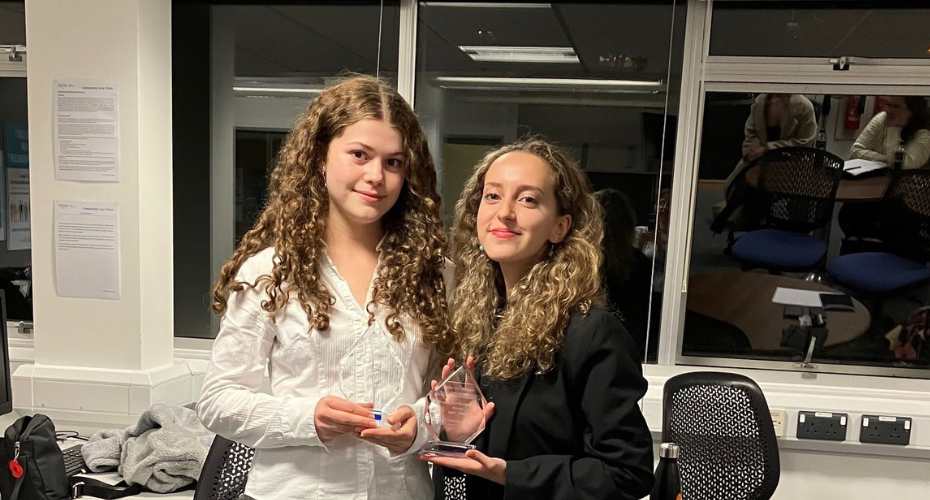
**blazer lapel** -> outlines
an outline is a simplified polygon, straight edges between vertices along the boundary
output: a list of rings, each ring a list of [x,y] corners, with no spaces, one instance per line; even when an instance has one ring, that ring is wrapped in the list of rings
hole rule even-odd
[[[493,401],[495,405],[495,411],[486,441],[489,456],[502,458],[507,456],[509,440],[514,423],[516,414],[530,384],[535,375],[532,372],[518,379],[510,381],[493,381]]]

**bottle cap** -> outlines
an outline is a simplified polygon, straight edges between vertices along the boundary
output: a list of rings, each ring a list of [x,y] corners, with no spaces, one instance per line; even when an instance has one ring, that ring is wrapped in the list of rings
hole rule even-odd
[[[679,446],[676,444],[671,442],[667,442],[660,445],[660,457],[662,458],[677,459],[679,455]]]

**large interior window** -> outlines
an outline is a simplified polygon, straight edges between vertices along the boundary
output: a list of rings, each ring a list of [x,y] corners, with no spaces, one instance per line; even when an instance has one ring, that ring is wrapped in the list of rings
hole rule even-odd
[[[617,260],[616,272],[606,277],[608,300],[623,314],[627,326],[648,359],[656,359],[668,230],[668,215],[681,70],[685,12],[684,2],[651,2],[596,3],[555,2],[547,4],[421,2],[418,7],[416,106],[440,169],[444,216],[448,224],[464,183],[481,157],[492,149],[529,134],[540,134],[568,149],[585,170],[593,186],[608,207],[606,248],[608,257]]]
[[[31,321],[33,317],[31,267],[31,224],[29,188],[29,174],[27,92],[25,69],[25,14],[24,1],[0,3],[0,288],[5,292],[8,319],[12,321]]]
[[[175,2],[173,6],[175,263],[175,336],[212,338],[216,325],[210,311],[210,288],[222,262],[228,258],[244,233],[251,227],[265,203],[267,178],[280,146],[296,119],[323,87],[350,73],[375,74],[391,82],[397,82],[399,1],[317,2],[246,3],[217,1],[205,3]]]
[[[930,160],[930,127],[926,98],[912,95],[836,95],[785,93],[709,92],[705,97],[683,348],[683,355],[926,368],[930,363],[930,352],[924,346],[928,317],[930,238],[930,192],[920,192],[930,181],[919,176]]]
[[[719,2],[712,3],[710,41],[702,68],[699,116],[694,116],[698,140],[688,248],[678,356],[685,363],[925,377],[930,363],[928,340],[930,277],[930,142],[930,87],[926,86],[928,47],[922,22],[930,11],[905,2]]]

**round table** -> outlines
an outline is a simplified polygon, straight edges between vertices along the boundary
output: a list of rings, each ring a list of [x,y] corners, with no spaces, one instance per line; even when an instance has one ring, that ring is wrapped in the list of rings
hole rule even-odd
[[[847,202],[864,202],[877,201],[881,200],[890,184],[891,178],[889,174],[883,175],[873,175],[865,177],[858,177],[849,178],[844,176],[840,181],[835,197],[836,201]],[[752,187],[757,187],[758,185],[761,168],[756,168],[752,167],[745,173],[745,180],[747,184]]]
[[[743,272],[735,270],[692,274],[688,287],[687,309],[737,327],[747,336],[754,350],[781,350],[782,329],[790,324],[797,324],[797,320],[783,318],[784,305],[773,303],[772,298],[777,287],[801,289],[836,293],[835,289],[821,283],[783,276],[754,272]],[[828,333],[825,344],[827,346],[843,343],[861,335],[867,331],[871,322],[871,315],[866,307],[853,297],[854,312],[825,311]]]

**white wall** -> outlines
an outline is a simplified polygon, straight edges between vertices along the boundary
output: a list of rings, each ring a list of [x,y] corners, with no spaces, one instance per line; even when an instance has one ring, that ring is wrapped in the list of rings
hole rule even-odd
[[[27,32],[31,54],[27,69],[28,83],[34,301],[37,361],[44,364],[131,369],[149,368],[170,363],[172,338],[171,311],[172,284],[171,233],[172,196],[171,185],[171,144],[170,1],[95,0],[92,4],[32,0],[27,3]],[[54,170],[52,110],[53,82],[58,79],[82,79],[116,84],[119,90],[119,183],[85,183],[56,181]],[[115,301],[59,297],[56,292],[53,262],[52,212],[54,200],[88,200],[114,202],[119,205],[121,298]],[[145,329],[162,329],[164,335],[141,340]],[[76,357],[74,345],[95,346],[93,350]]]
[[[35,334],[29,357],[35,363],[22,363],[12,375],[14,408],[24,412],[42,411],[60,422],[125,422],[137,419],[140,412],[154,403],[186,403],[192,399],[190,373],[187,364],[173,362],[173,239],[171,82],[171,0],[89,0],[82,2],[29,0],[26,5],[26,31],[31,53],[27,67]],[[60,80],[113,84],[118,90],[119,179],[113,183],[87,183],[57,180],[55,174],[53,123],[54,82]],[[59,296],[56,286],[52,207],[57,200],[111,202],[119,205],[119,299],[111,300]],[[18,356],[24,348],[20,344],[13,353]]]

